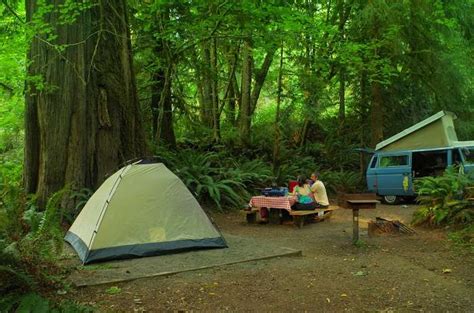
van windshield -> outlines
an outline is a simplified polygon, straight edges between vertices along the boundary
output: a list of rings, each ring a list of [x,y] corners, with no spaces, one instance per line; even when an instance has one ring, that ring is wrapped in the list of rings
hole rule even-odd
[[[468,164],[474,164],[474,147],[465,147],[467,148],[462,148],[461,151],[463,155],[465,163]]]

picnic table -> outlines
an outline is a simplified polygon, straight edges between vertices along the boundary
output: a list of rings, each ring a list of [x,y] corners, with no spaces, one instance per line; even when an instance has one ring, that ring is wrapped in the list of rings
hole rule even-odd
[[[305,219],[308,217],[315,218],[317,214],[316,220],[322,220],[325,218],[329,217],[333,209],[328,207],[313,210],[297,211],[290,209],[296,202],[296,197],[294,196],[273,197],[263,196],[255,196],[250,199],[249,205],[249,209],[245,211],[246,217],[248,223],[256,223],[257,215],[258,212],[263,219],[268,217],[268,221],[273,224],[281,224],[283,212],[287,211],[289,215],[293,217],[294,224],[300,228],[304,225]]]

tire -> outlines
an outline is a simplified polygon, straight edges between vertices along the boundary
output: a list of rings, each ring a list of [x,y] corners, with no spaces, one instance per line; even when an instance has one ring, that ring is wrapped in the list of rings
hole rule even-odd
[[[400,199],[400,197],[391,195],[385,195],[387,196],[383,196],[383,202],[390,205],[394,205],[399,203]]]
[[[403,197],[404,202],[407,203],[411,204],[416,203],[416,196],[405,196],[407,197]]]

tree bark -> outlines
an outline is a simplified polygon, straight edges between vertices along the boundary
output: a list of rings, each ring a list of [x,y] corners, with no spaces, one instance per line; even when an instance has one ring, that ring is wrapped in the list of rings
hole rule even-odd
[[[371,123],[371,144],[373,148],[378,143],[383,140],[383,103],[382,92],[380,83],[376,82],[372,82],[371,89],[372,94],[371,109],[371,115],[370,119]]]
[[[151,105],[153,120],[153,138],[157,144],[163,144],[171,148],[176,148],[176,142],[173,125],[172,89],[173,69],[173,59],[170,52],[170,44],[168,40],[164,39],[161,39],[156,42],[155,56],[163,63],[168,64],[168,66],[162,65],[156,69],[153,75],[152,96]],[[160,15],[155,24],[163,25],[169,22],[169,10],[165,9]],[[165,31],[162,28],[156,31]]]
[[[368,79],[366,70],[362,70],[360,74],[359,86],[360,90],[359,105],[359,112],[360,116],[359,118],[361,127],[360,128],[360,147],[366,147],[366,138],[369,136],[366,136],[367,130],[366,124],[370,110],[370,103],[368,95],[369,91],[368,90]],[[365,177],[366,165],[366,156],[364,153],[360,153],[359,163],[360,167],[360,171],[361,177]]]
[[[238,57],[238,53],[240,49],[240,43],[234,51],[230,52],[230,49],[228,49],[228,57],[227,55],[228,66],[229,78],[223,100],[220,109],[219,115],[220,117],[227,100],[228,106],[228,111],[226,114],[227,119],[234,128],[236,125],[236,106],[238,91],[237,81],[235,75],[237,65]]]
[[[282,43],[280,54],[280,59],[278,79],[277,100],[277,104],[275,116],[275,138],[273,154],[273,172],[277,174],[280,164],[280,143],[281,139],[280,120],[280,110],[281,100],[282,88],[283,66],[283,58],[284,54],[283,47]]]
[[[112,172],[124,161],[143,155],[146,151],[145,138],[140,118],[132,61],[126,2],[122,0],[96,0],[93,7],[82,12],[72,24],[59,23],[59,15],[53,11],[45,15],[45,21],[50,24],[58,36],[54,43],[49,43],[39,35],[32,40],[28,54],[29,63],[28,76],[41,77],[46,87],[29,82],[26,97],[25,132],[25,188],[28,193],[36,193],[39,205],[43,208],[47,198],[67,184],[73,189],[88,188],[94,189],[105,179],[105,175]],[[39,8],[38,1],[26,0],[27,21],[33,23],[33,16]],[[65,1],[48,1],[56,8]],[[68,45],[64,51],[57,50],[54,45]]]
[[[342,129],[344,124],[345,118],[345,69],[341,67],[339,71],[339,110],[338,114],[340,129]]]
[[[339,130],[342,131],[345,119],[345,85],[346,79],[345,70],[345,66],[343,62],[341,62],[339,72],[339,110],[338,114],[339,122]],[[338,6],[337,4],[339,16],[339,25],[338,27],[341,44],[344,45],[345,41],[345,23],[347,18],[345,16],[345,5],[344,0],[338,0]]]
[[[212,118],[213,140],[214,142],[219,143],[220,139],[220,116],[219,103],[218,86],[218,82],[217,71],[218,73],[217,64],[217,41],[215,37],[210,40],[210,59],[211,81],[211,89],[212,111]]]
[[[254,112],[255,111],[260,94],[262,88],[264,83],[270,67],[273,60],[274,55],[276,51],[276,47],[273,47],[268,50],[266,54],[261,69],[256,72],[255,77],[255,83],[252,91],[251,100],[251,116]]]
[[[241,80],[241,97],[239,115],[240,142],[242,146],[248,146],[250,143],[250,136],[251,114],[251,91],[252,69],[253,60],[252,55],[252,47],[251,38],[244,39],[243,50],[243,62]]]
[[[157,87],[160,93],[159,96],[159,102],[157,106],[158,110],[157,122],[156,135],[156,140],[158,144],[162,143],[167,146],[171,148],[176,148],[176,142],[173,125],[172,98],[172,93],[171,89],[172,85],[172,65],[170,64],[165,72],[160,83]]]
[[[201,108],[201,120],[204,125],[210,129],[212,129],[213,123],[212,109],[213,107],[212,80],[211,57],[210,45],[210,41],[208,40],[201,45],[201,59],[202,59],[200,72],[201,76],[201,80],[202,100],[200,108]]]

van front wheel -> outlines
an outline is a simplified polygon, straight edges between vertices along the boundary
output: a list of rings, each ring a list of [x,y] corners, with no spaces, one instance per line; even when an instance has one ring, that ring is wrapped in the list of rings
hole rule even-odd
[[[398,196],[392,195],[385,195],[387,196],[383,196],[383,202],[390,205],[394,205],[399,203],[400,198]]]

